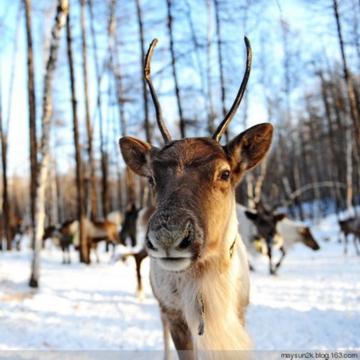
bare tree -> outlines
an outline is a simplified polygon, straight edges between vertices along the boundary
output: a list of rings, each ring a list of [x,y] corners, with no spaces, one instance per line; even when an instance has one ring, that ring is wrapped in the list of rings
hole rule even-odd
[[[145,75],[143,69],[144,69],[145,53],[145,40],[144,33],[143,14],[141,4],[141,0],[136,0],[136,5],[138,25],[139,32],[141,61],[140,62],[141,67],[140,72],[142,75],[142,91],[143,95],[144,117],[144,124],[147,142],[151,143],[152,138],[151,133],[151,129],[149,119],[149,108],[147,94],[146,82]]]
[[[85,214],[84,203],[84,191],[83,187],[84,185],[82,161],[79,134],[79,129],[77,109],[77,103],[75,83],[75,79],[74,64],[72,46],[72,33],[71,28],[70,7],[67,15],[66,28],[67,52],[68,60],[70,81],[73,125],[73,134],[75,151],[76,167],[76,178],[77,200],[77,216],[79,223],[80,247],[80,262],[86,263],[90,263],[90,249],[88,249],[88,244],[85,236],[84,221]]]
[[[355,138],[356,149],[357,157],[359,157],[360,147],[360,120],[357,108],[356,102],[356,98],[353,81],[348,68],[347,60],[345,52],[343,36],[342,33],[340,17],[338,5],[338,0],[333,0],[333,9],[337,27],[337,32],[342,61],[343,71],[344,78],[347,86],[348,98],[350,109],[351,117],[353,125]]]
[[[207,14],[207,29],[206,52],[206,58],[207,90],[207,95],[208,117],[208,131],[211,135],[215,130],[214,120],[216,116],[214,108],[213,99],[211,76],[212,73],[211,68],[211,44],[212,46],[211,37],[211,27],[212,9],[211,0],[206,0]]]
[[[120,49],[117,30],[116,16],[113,16],[111,21],[112,27],[109,26],[109,43],[110,63],[115,79],[115,90],[119,114],[121,136],[126,136],[127,132],[127,122],[125,108],[126,103],[122,70],[119,59]],[[127,196],[124,203],[128,206],[136,203],[135,178],[134,173],[126,166],[125,174],[126,192]],[[113,13],[116,13],[116,1],[112,0]]]
[[[7,251],[12,249],[12,243],[11,224],[12,220],[11,215],[9,198],[8,177],[7,173],[8,167],[8,134],[9,124],[11,120],[13,93],[17,53],[18,49],[19,25],[21,17],[21,4],[19,4],[16,20],[15,40],[13,44],[13,49],[11,61],[10,79],[9,84],[8,94],[7,115],[5,123],[3,125],[2,113],[2,109],[0,109],[1,115],[0,126],[1,148],[2,175],[3,185],[3,194],[2,198],[3,212],[3,225],[5,234]],[[0,95],[0,101],[2,100]],[[1,103],[0,107],[2,107]]]
[[[224,118],[227,113],[226,106],[226,92],[225,88],[224,69],[223,59],[222,44],[223,40],[222,39],[221,27],[220,14],[219,0],[214,0],[215,17],[216,23],[217,48],[217,53],[219,70],[220,80],[221,103],[222,111],[222,115]],[[227,143],[229,141],[228,130],[225,135]]]
[[[87,135],[87,149],[90,171],[90,188],[91,208],[91,212],[92,218],[97,218],[99,214],[98,209],[97,185],[96,178],[96,172],[94,155],[93,144],[93,127],[91,123],[90,114],[89,96],[88,83],[88,71],[87,48],[86,16],[86,0],[80,0],[81,8],[80,20],[81,22],[82,65],[83,73],[83,85],[85,104],[85,115]]]
[[[180,133],[181,138],[185,138],[186,134],[186,127],[181,100],[177,69],[176,68],[176,58],[174,42],[173,18],[173,0],[167,0],[167,24],[169,36],[170,43],[171,65],[174,82],[176,99],[179,117]]]
[[[334,169],[331,173],[331,177],[334,183],[334,185],[339,178],[340,180],[340,175],[338,167],[336,165],[336,153],[337,143],[333,123],[331,111],[331,106],[329,100],[328,92],[324,75],[322,70],[320,70],[316,73],[319,77],[321,85],[321,95],[324,107],[328,129],[328,135],[329,149],[331,161],[331,164]],[[340,190],[338,187],[334,187],[333,194],[336,202],[337,210],[339,209]]]
[[[41,126],[42,128],[41,141],[39,149],[38,178],[36,190],[35,207],[35,220],[34,247],[32,259],[30,280],[29,286],[37,288],[39,285],[40,271],[40,253],[42,245],[42,237],[44,229],[45,217],[45,194],[50,153],[50,132],[53,106],[52,105],[52,91],[53,77],[56,65],[61,32],[62,28],[65,26],[68,9],[68,0],[59,0],[58,2],[54,24],[51,32],[52,36],[45,74],[44,81]]]
[[[10,210],[8,188],[7,161],[8,145],[7,127],[6,130],[3,125],[3,120],[2,97],[2,90],[0,87],[0,130],[1,152],[2,174],[3,189],[2,187],[2,210],[3,214],[2,219],[2,224],[0,224],[4,232],[6,241],[6,249],[11,251],[12,245],[12,240],[10,230]],[[2,235],[1,233],[0,244],[2,250]]]
[[[29,134],[30,156],[30,206],[32,230],[34,234],[35,231],[35,205],[37,169],[37,148],[36,125],[36,97],[35,92],[34,69],[33,51],[32,30],[32,23],[31,0],[23,0],[25,10],[26,28],[27,50],[27,73],[28,95],[29,119]]]

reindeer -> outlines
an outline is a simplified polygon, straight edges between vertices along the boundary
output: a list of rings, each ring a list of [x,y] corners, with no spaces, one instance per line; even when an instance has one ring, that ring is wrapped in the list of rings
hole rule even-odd
[[[243,206],[238,204],[237,207],[237,213],[239,224],[239,231],[241,236],[250,255],[256,255],[260,253],[268,255],[268,243],[263,236],[265,232],[263,228],[264,224],[267,228],[266,234],[271,233],[271,240],[270,244],[271,248],[277,247],[281,253],[281,257],[273,267],[270,257],[269,259],[269,269],[271,274],[275,274],[280,267],[287,252],[295,243],[301,243],[315,251],[320,249],[320,247],[314,238],[309,227],[305,225],[292,220],[286,217],[282,214],[277,215],[273,215],[274,223],[268,223],[260,221],[261,215],[250,210]],[[249,264],[251,270],[254,270],[252,264]]]
[[[78,220],[67,220],[60,225],[50,225],[45,228],[44,233],[42,238],[43,244],[44,249],[47,239],[51,239],[53,244],[60,247],[62,251],[62,264],[71,264],[70,247],[74,242],[74,238],[77,237],[78,227]]]
[[[120,243],[118,232],[118,226],[110,221],[109,220],[101,221],[91,221],[88,219],[84,220],[85,238],[87,239],[89,251],[93,250],[95,254],[97,263],[100,261],[97,246],[99,242],[106,241],[114,245]],[[73,245],[77,248],[79,247],[79,224],[78,220],[66,220],[60,227],[56,226],[50,226],[46,228],[44,232],[43,241],[50,237],[57,238],[59,239],[59,243],[63,254],[63,264],[71,264],[70,251],[70,246]]]
[[[137,222],[138,216],[140,209],[136,208],[136,204],[131,204],[127,210],[126,210],[120,233],[120,236],[125,246],[129,237],[131,244],[132,247],[136,246],[137,242]]]
[[[240,227],[243,225],[245,230],[240,229],[240,233],[244,238],[248,237],[251,243],[256,240],[264,239],[266,246],[266,252],[269,259],[269,272],[271,275],[275,275],[277,269],[281,263],[274,267],[272,263],[272,248],[276,231],[277,223],[284,219],[286,215],[284,214],[275,214],[271,208],[271,210],[267,209],[261,201],[256,203],[256,211],[254,212],[250,210],[244,209],[243,215],[239,207],[237,209],[237,214],[239,219]],[[247,219],[253,223],[254,227],[249,229],[249,225],[245,225]],[[280,250],[285,257],[285,252],[284,248],[280,248]],[[250,231],[250,233],[245,233]],[[250,265],[251,269],[253,267]]]
[[[137,244],[132,249],[121,255],[120,259],[124,261],[130,256],[134,257],[136,268],[137,286],[136,295],[139,300],[143,299],[143,288],[141,272],[141,268],[142,262],[148,255],[145,245],[145,241],[146,231],[149,219],[156,209],[152,206],[141,209],[137,209],[135,205],[132,205],[128,211],[126,211],[125,216],[120,235],[123,244],[126,244],[127,237],[130,237],[132,244]]]
[[[78,235],[77,236],[79,229],[79,225],[77,220],[66,220],[60,227],[58,232],[55,232],[60,235],[59,240],[60,247],[62,251],[63,260],[63,264],[70,264],[71,262],[70,247],[73,243],[75,246],[79,244],[75,244],[75,239]]]
[[[107,220],[113,223],[119,228],[120,228],[122,223],[124,219],[122,212],[118,211],[112,211],[106,215],[106,220]]]
[[[212,350],[245,350],[251,348],[251,340],[246,331],[244,317],[249,300],[249,274],[246,250],[238,234],[236,213],[235,190],[245,172],[253,168],[263,159],[271,144],[273,129],[272,124],[266,123],[254,126],[240,134],[224,146],[220,145],[220,140],[240,104],[249,76],[251,64],[251,49],[249,41],[245,38],[247,57],[245,74],[233,105],[211,138],[201,137],[172,140],[162,118],[160,105],[150,77],[150,62],[157,39],[152,41],[145,59],[145,76],[155,105],[157,122],[166,145],[160,149],[141,140],[127,136],[120,139],[120,150],[127,166],[140,176],[146,177],[156,197],[155,211],[150,218],[146,234],[145,246],[150,258],[150,282],[155,297],[159,303],[164,330],[165,355],[168,355],[168,329],[181,358],[193,358],[201,351],[205,351],[204,357],[218,356]],[[183,349],[190,351],[182,354]],[[225,354],[218,354],[222,359]]]
[[[21,250],[21,242],[24,235],[27,231],[28,229],[24,224],[23,219],[19,216],[13,213],[10,217],[8,226],[9,236],[16,250],[19,251]],[[0,250],[2,249],[3,243],[3,236],[5,236],[5,230],[3,227],[4,222],[4,218],[2,214],[0,214]]]
[[[23,219],[20,217],[15,215],[11,220],[10,223],[10,237],[12,238],[15,245],[16,250],[19,251],[21,250],[21,245],[22,239],[24,235],[28,229],[24,224]]]
[[[57,225],[48,225],[44,230],[43,236],[42,239],[42,246],[44,249],[46,245],[46,241],[49,239],[51,239],[52,243],[57,246],[58,245],[60,245],[60,243],[59,243],[61,235],[59,231],[59,226]]]
[[[275,268],[278,269],[281,265],[283,260],[286,255],[287,251],[296,243],[301,243],[314,251],[318,251],[320,247],[317,241],[315,240],[309,227],[305,225],[292,220],[285,217],[282,221],[278,222],[276,226],[277,233],[274,239],[274,245],[279,249],[281,253],[281,257],[275,265]]]
[[[360,252],[357,243],[358,240],[360,243],[360,218],[357,218],[353,217],[345,220],[339,220],[339,224],[340,230],[344,237],[344,252],[345,256],[347,254],[348,240],[348,235],[353,235],[353,242],[357,255],[360,255]]]

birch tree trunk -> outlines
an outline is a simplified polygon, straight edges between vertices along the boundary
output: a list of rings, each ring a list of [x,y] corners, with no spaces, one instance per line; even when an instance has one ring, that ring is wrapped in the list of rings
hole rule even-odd
[[[109,39],[111,46],[109,46],[109,50],[111,53],[111,66],[114,74],[116,89],[115,89],[119,114],[120,125],[121,133],[121,137],[126,136],[127,132],[127,122],[125,108],[123,77],[121,69],[121,65],[119,59],[119,55],[120,49],[119,49],[117,32],[116,17],[113,17],[112,28],[113,31],[109,32],[109,36],[112,35]],[[135,180],[135,176],[133,172],[126,166],[124,180],[125,178],[126,199],[123,199],[123,204],[125,204],[125,207],[134,204],[136,200]],[[115,13],[115,8],[116,2],[113,0],[113,10]]]
[[[328,128],[328,132],[329,150],[333,171],[331,171],[331,177],[334,183],[334,188],[332,189],[333,195],[335,199],[336,205],[337,214],[340,208],[339,199],[341,198],[340,189],[335,185],[336,181],[340,181],[340,175],[336,160],[337,157],[336,150],[338,146],[336,136],[334,132],[333,125],[331,110],[331,107],[329,102],[329,98],[327,92],[327,86],[322,69],[316,74],[319,76],[321,84],[321,95],[324,106],[325,112]]]
[[[36,189],[37,167],[37,149],[36,126],[36,97],[35,92],[34,67],[32,37],[32,27],[31,4],[31,0],[23,0],[25,11],[26,29],[27,51],[27,72],[28,96],[29,118],[29,134],[30,156],[30,206],[31,218],[32,232],[35,233],[35,203]]]
[[[42,130],[41,141],[39,150],[40,154],[38,169],[38,179],[36,188],[35,209],[35,221],[34,246],[31,267],[31,274],[28,286],[36,288],[39,286],[40,270],[40,253],[42,246],[42,237],[44,229],[45,217],[45,191],[46,187],[49,161],[50,131],[51,127],[52,109],[52,91],[53,77],[56,65],[61,32],[62,28],[65,26],[68,9],[68,0],[59,0],[58,3],[54,24],[51,32],[52,36],[45,74],[44,80],[41,124]]]
[[[333,7],[337,28],[337,32],[342,61],[343,71],[344,78],[346,83],[350,108],[351,117],[354,130],[356,149],[355,153],[358,161],[360,149],[360,121],[359,114],[357,108],[356,102],[356,98],[353,81],[350,75],[347,63],[347,59],[346,57],[343,38],[342,33],[340,17],[338,6],[338,0],[333,0]]]
[[[104,219],[109,210],[108,199],[108,155],[105,149],[103,129],[104,125],[104,121],[103,117],[102,108],[101,81],[102,75],[100,72],[100,68],[98,58],[98,50],[96,37],[94,25],[95,20],[94,18],[93,5],[93,1],[91,0],[88,3],[90,15],[90,26],[91,34],[94,50],[94,57],[96,77],[97,87],[97,110],[99,117],[99,126],[100,144],[101,166],[101,194],[102,214]],[[116,14],[115,10],[116,0],[111,0],[109,10],[108,32],[109,38],[114,28],[113,24]],[[111,47],[109,44],[109,55],[111,58]],[[99,210],[98,213],[99,216]],[[108,248],[108,242],[107,245]]]
[[[77,108],[77,102],[75,84],[75,80],[74,65],[72,47],[72,38],[70,16],[70,8],[69,8],[66,25],[66,33],[67,51],[69,70],[71,94],[73,125],[73,134],[75,151],[76,167],[76,178],[77,200],[77,216],[79,223],[80,247],[80,262],[88,264],[90,263],[90,250],[85,236],[84,221],[85,214],[84,203],[84,184],[82,163],[79,136],[79,130]]]
[[[350,128],[349,127],[346,131],[346,137],[347,141],[346,150],[346,169],[347,167],[346,174],[346,190],[347,188],[346,195],[346,202],[347,208],[350,212],[352,209],[353,187],[352,179],[353,175],[352,151],[352,136]]]
[[[48,170],[48,179],[49,179],[48,183],[49,209],[48,224],[50,225],[55,224],[59,224],[58,207],[57,200],[57,194],[56,169],[55,160],[53,155],[51,155],[50,160],[50,164]]]

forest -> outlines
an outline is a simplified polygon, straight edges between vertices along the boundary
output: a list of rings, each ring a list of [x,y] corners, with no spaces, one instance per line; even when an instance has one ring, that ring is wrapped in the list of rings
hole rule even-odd
[[[49,268],[49,263],[71,262],[78,273],[99,269],[115,280],[117,270],[127,279],[119,291],[131,294],[135,285],[134,264],[130,262],[120,270],[115,267],[116,256],[125,260],[124,252],[139,247],[125,224],[133,215],[155,204],[151,185],[145,177],[139,177],[126,165],[119,149],[119,138],[133,136],[161,149],[164,143],[157,122],[157,115],[145,70],[145,59],[151,40],[158,39],[151,61],[151,77],[168,127],[174,139],[210,137],[230,110],[242,80],[247,59],[244,36],[250,40],[252,51],[252,67],[250,77],[242,102],[221,143],[225,145],[243,131],[256,124],[268,122],[275,126],[271,148],[259,166],[245,174],[235,192],[237,203],[270,218],[274,229],[276,214],[280,214],[310,229],[321,250],[320,255],[327,259],[322,279],[339,268],[348,287],[353,286],[355,299],[349,306],[347,334],[354,333],[360,309],[359,257],[350,255],[352,248],[347,239],[349,233],[357,252],[360,233],[360,2],[356,0],[272,0],[180,0],[131,0],[127,1],[71,0],[5,0],[0,3],[0,136],[1,143],[0,221],[0,301],[11,308],[8,292],[35,296],[33,291],[44,291],[56,276],[70,277],[67,267]],[[332,347],[360,350],[360,342],[350,335],[343,343],[337,341],[343,328],[334,328],[329,336],[311,338],[310,348],[324,350]],[[254,299],[269,287],[267,296],[276,303],[275,288],[278,284],[285,291],[295,291],[290,278],[273,279],[265,272],[255,276]],[[298,253],[309,273],[300,274],[301,290],[315,291],[316,284],[307,288],[306,281],[311,281],[313,253]],[[14,340],[0,325],[0,349],[27,348],[26,344]],[[122,343],[126,349],[157,349],[162,340],[158,333],[151,343]],[[283,326],[276,340],[265,342],[264,349],[282,350],[280,338],[286,336],[285,313],[280,315]],[[12,278],[11,270],[23,273],[16,282],[20,288],[7,285],[7,274]],[[289,253],[288,269],[295,282],[299,269]],[[148,279],[146,261],[145,298],[155,310]],[[77,221],[77,234],[70,240],[65,235],[71,221]],[[294,338],[284,345],[297,350],[308,347]],[[44,348],[45,330],[29,348]],[[117,347],[114,337],[109,343],[98,341],[95,346],[101,349]],[[91,340],[80,345],[70,342],[70,349],[91,349]],[[91,254],[101,240],[100,266]],[[341,279],[330,278],[334,293],[341,290]],[[291,321],[306,324],[298,313],[289,314]],[[355,218],[355,230],[340,222]],[[249,314],[257,325],[262,324],[254,309]],[[102,296],[112,288],[110,280],[104,284]],[[341,317],[333,308],[330,318],[337,322]],[[54,345],[53,349],[67,348],[65,340]],[[352,295],[344,290],[342,302],[346,303]],[[266,309],[264,317],[271,321],[276,317]],[[95,281],[101,284],[101,275],[94,275]],[[123,297],[114,296],[111,301],[122,301]],[[254,300],[255,306],[266,306]],[[349,260],[344,257],[343,245]],[[331,308],[324,306],[321,312]]]

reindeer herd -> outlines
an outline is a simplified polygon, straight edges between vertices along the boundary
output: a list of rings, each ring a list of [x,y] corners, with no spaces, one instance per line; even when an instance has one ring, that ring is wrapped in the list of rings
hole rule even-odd
[[[263,254],[268,257],[270,274],[275,275],[280,267],[288,250],[296,243],[301,243],[314,250],[320,249],[308,226],[296,222],[258,202],[255,209],[248,209],[235,202],[235,189],[247,172],[252,169],[266,156],[272,142],[273,126],[268,123],[256,125],[241,133],[223,146],[220,142],[237,110],[243,96],[250,73],[252,54],[249,40],[245,38],[247,56],[245,73],[235,101],[212,137],[201,137],[173,140],[163,120],[161,107],[151,80],[150,63],[157,40],[152,41],[145,59],[145,76],[155,106],[157,123],[164,141],[163,147],[157,147],[134,137],[127,136],[120,139],[120,149],[126,165],[135,173],[147,179],[155,199],[154,205],[143,209],[138,209],[133,205],[129,207],[123,217],[119,214],[110,214],[103,222],[85,221],[86,239],[98,262],[97,244],[103,240],[114,247],[120,244],[127,246],[120,256],[122,260],[134,256],[136,267],[138,297],[142,292],[141,264],[146,257],[150,257],[150,282],[155,297],[159,304],[164,333],[165,355],[168,356],[170,334],[180,358],[213,357],[224,358],[224,353],[215,353],[208,350],[249,350],[253,346],[245,327],[245,314],[249,299],[249,270],[255,270],[254,255]],[[44,243],[51,237],[63,250],[63,263],[70,263],[70,246],[79,246],[79,225],[77,220],[69,220],[59,226],[50,226],[45,229],[43,239]],[[355,248],[359,255],[357,243],[360,239],[360,218],[352,218],[338,223],[344,236],[344,251],[347,251],[348,236],[353,235]],[[274,251],[276,247],[280,252],[280,258],[274,262]]]
[[[100,261],[97,249],[98,242],[104,241],[113,245],[113,249],[115,249],[115,245],[120,243],[119,233],[118,229],[119,223],[109,220],[114,214],[112,213],[103,221],[90,221],[89,219],[85,219],[84,224],[86,242],[88,242],[88,247],[95,255],[97,263]],[[54,243],[59,245],[63,253],[63,263],[71,264],[70,251],[71,244],[78,250],[79,244],[79,224],[78,220],[68,220],[59,226],[51,225],[45,228],[43,236],[43,244],[45,245],[46,240],[50,238],[52,239]]]

